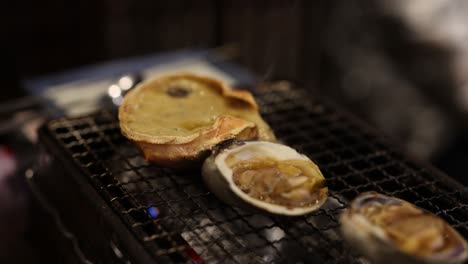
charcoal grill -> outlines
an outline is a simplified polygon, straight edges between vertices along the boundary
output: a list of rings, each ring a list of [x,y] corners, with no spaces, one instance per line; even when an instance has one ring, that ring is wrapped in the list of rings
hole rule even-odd
[[[184,173],[158,167],[146,162],[135,146],[121,135],[115,111],[104,111],[85,117],[60,119],[49,122],[40,131],[43,153],[42,162],[54,164],[51,171],[37,175],[34,180],[60,214],[64,223],[76,237],[80,248],[89,260],[97,262],[131,261],[131,263],[340,263],[363,263],[362,259],[351,250],[339,233],[339,215],[357,194],[372,190],[405,199],[442,217],[468,239],[468,197],[466,188],[431,167],[409,159],[377,133],[329,103],[314,99],[304,90],[291,87],[288,83],[280,82],[254,92],[263,116],[272,127],[280,140],[308,156],[318,164],[327,180],[330,192],[329,199],[320,210],[301,217],[284,217],[255,213],[227,205],[217,199],[204,186],[198,171]]]

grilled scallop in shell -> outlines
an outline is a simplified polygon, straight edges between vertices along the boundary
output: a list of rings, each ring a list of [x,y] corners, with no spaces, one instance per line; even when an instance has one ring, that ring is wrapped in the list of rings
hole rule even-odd
[[[143,82],[126,94],[119,109],[119,122],[121,131],[125,137],[136,143],[147,160],[162,166],[178,169],[185,169],[198,168],[216,145],[226,140],[233,139],[251,140],[256,139],[271,141],[275,141],[275,137],[268,124],[264,121],[259,113],[258,106],[250,92],[232,88],[228,85],[218,80],[188,73],[181,73],[161,76]]]
[[[318,167],[310,159],[291,148],[281,144],[264,141],[239,141],[225,144],[212,154],[204,163],[202,173],[204,180],[211,191],[222,200],[236,206],[253,208],[275,214],[295,216],[308,213],[317,209],[326,201],[328,190],[325,186],[325,179]]]
[[[373,262],[386,264],[390,263],[407,264],[412,263],[437,264],[441,263],[450,264],[463,263],[468,258],[468,247],[466,242],[459,233],[443,220],[435,215],[401,199],[387,196],[373,192],[360,194],[351,204],[350,208],[341,215],[341,227],[344,238],[359,252]]]

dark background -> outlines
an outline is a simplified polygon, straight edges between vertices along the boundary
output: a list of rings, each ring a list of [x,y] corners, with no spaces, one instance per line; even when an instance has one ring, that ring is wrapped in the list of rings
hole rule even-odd
[[[459,71],[454,65],[459,56],[448,44],[415,34],[414,28],[385,5],[394,0],[341,0],[241,1],[207,0],[190,1],[174,0],[168,1],[92,0],[70,1],[45,0],[41,1],[18,0],[3,3],[0,12],[0,54],[1,70],[0,109],[6,105],[16,105],[18,98],[27,95],[21,84],[22,80],[116,59],[190,48],[210,49],[219,48],[234,62],[251,71],[265,81],[283,79],[294,81],[311,91],[311,96],[320,95],[337,102],[345,109],[355,114],[387,135],[410,154],[430,162],[468,186],[465,165],[468,161],[468,114],[457,102],[459,86],[454,72]],[[3,263],[35,263],[35,251],[22,240],[26,219],[36,219],[27,215],[25,196],[24,175],[19,171],[10,199],[15,202],[0,210],[0,253],[5,253],[12,261]],[[13,136],[0,134],[0,144],[20,149],[17,153],[20,160],[26,164],[24,156],[32,153],[30,145],[17,138],[16,131]],[[0,110],[0,123],[9,116]],[[430,5],[437,1],[426,0],[425,4]],[[0,181],[0,187],[11,186]],[[20,241],[8,240],[20,236]]]

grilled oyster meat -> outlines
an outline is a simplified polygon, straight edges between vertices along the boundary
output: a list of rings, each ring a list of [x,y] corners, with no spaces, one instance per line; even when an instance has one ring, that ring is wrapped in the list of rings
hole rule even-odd
[[[468,256],[468,247],[466,242],[459,233],[443,220],[435,215],[401,199],[387,196],[373,192],[368,192],[360,195],[353,200],[348,210],[341,215],[341,227],[344,238],[358,251],[366,257],[376,263],[397,263],[401,264],[412,263],[422,263],[426,264],[445,263],[452,264],[464,262]]]
[[[276,143],[261,141],[247,141],[243,142],[234,142],[227,146],[223,146],[220,151],[216,152],[205,161],[202,170],[202,175],[209,189],[221,199],[233,205],[254,208],[276,214],[289,215],[301,215],[318,209],[326,200],[328,190],[325,186],[325,179],[317,166],[310,159],[287,146]]]
[[[119,120],[122,133],[131,140],[137,143],[147,160],[164,166],[177,168],[188,167],[198,164],[206,157],[214,146],[225,140],[234,138],[241,139],[258,139],[274,141],[275,137],[268,125],[263,120],[258,112],[258,107],[253,97],[249,92],[241,90],[234,90],[225,84],[216,80],[191,74],[177,74],[164,76],[143,82],[126,95],[119,109]]]

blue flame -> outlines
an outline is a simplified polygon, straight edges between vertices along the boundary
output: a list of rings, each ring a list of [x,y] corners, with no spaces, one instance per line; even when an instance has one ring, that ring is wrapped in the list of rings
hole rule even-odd
[[[153,207],[149,207],[148,210],[147,208],[148,212],[153,219],[158,217],[160,213],[159,209],[157,207],[151,206]]]

